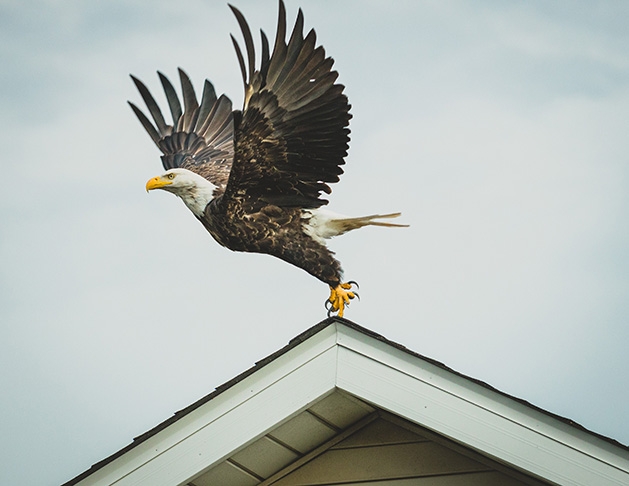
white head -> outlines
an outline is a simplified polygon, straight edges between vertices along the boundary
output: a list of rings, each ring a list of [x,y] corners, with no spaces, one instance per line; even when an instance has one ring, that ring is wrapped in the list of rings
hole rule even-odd
[[[213,197],[215,186],[205,178],[189,170],[180,168],[167,170],[162,176],[157,176],[149,180],[146,185],[147,192],[154,189],[162,189],[172,193],[181,198],[188,208],[198,217],[202,217],[206,206],[210,202]]]

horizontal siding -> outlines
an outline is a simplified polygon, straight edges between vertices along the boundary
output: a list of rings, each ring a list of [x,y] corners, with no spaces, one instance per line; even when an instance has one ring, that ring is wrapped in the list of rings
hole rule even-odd
[[[372,446],[393,444],[414,443],[428,441],[428,439],[417,433],[389,422],[380,418],[369,424],[356,432],[332,448],[333,449]]]
[[[384,481],[352,482],[350,486],[522,486],[523,483],[496,471],[484,472],[446,476],[383,480]]]
[[[335,484],[340,482],[378,480],[441,475],[477,471],[486,471],[488,467],[438,444],[423,441],[415,443],[384,445],[329,450],[282,479],[273,484],[280,486],[313,485]]]

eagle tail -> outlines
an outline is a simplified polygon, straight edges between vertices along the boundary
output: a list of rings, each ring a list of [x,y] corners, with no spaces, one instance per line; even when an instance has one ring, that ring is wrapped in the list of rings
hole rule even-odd
[[[312,237],[321,243],[325,240],[365,226],[396,227],[407,227],[410,225],[386,222],[378,220],[400,217],[401,213],[380,214],[358,217],[348,217],[337,214],[321,209],[306,211],[304,230]]]
[[[385,214],[378,214],[353,218],[348,218],[334,219],[330,222],[333,227],[338,228],[339,232],[338,234],[342,234],[348,231],[371,225],[371,226],[392,227],[407,227],[410,225],[404,224],[400,224],[378,221],[376,220],[383,219],[396,218],[400,216],[400,212],[395,213]]]

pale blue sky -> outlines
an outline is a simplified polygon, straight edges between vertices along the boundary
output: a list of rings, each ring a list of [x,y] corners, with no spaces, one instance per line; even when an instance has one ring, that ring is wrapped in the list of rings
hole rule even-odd
[[[409,230],[364,229],[331,241],[348,277],[361,283],[361,301],[351,305],[346,317],[412,349],[550,411],[571,418],[590,429],[628,444],[629,240],[629,4],[624,2],[286,1],[291,23],[299,5],[338,69],[353,107],[352,140],[345,175],[331,196],[330,210],[355,215],[401,210]],[[159,93],[158,69],[176,82],[176,67],[185,68],[198,90],[206,76],[239,107],[242,99],[241,77],[228,34],[238,34],[237,23],[223,1],[5,1],[0,2],[0,142],[3,148],[0,202],[0,411],[0,484],[62,484],[270,353],[325,317],[326,286],[301,271],[269,257],[233,253],[217,245],[179,200],[166,193],[144,193],[145,180],[162,172],[158,152],[125,102],[142,102],[127,74],[133,73]],[[276,1],[235,1],[255,31],[262,26],[271,38],[275,33]]]

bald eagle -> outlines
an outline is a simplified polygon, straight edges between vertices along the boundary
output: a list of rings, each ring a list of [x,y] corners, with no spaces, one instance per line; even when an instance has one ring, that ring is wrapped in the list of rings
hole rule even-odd
[[[179,196],[218,243],[234,251],[266,253],[279,258],[304,270],[330,286],[330,295],[326,303],[329,313],[335,312],[342,318],[345,306],[356,296],[352,282],[343,282],[341,265],[326,246],[326,239],[366,225],[387,226],[407,226],[378,221],[378,219],[398,217],[397,213],[352,218],[339,215],[321,209],[327,202],[320,194],[331,192],[329,184],[339,180],[348,150],[350,109],[343,85],[335,83],[338,73],[331,70],[334,60],[326,55],[322,46],[316,46],[316,35],[313,29],[303,37],[303,15],[300,9],[291,36],[286,43],[286,15],[284,3],[280,0],[278,25],[272,53],[266,35],[261,31],[261,62],[257,70],[252,34],[242,12],[230,5],[244,37],[246,60],[237,41],[232,37],[245,88],[243,110],[232,110],[232,102],[224,95],[217,97],[213,85],[206,79],[200,104],[189,77],[179,68],[183,107],[172,84],[162,73],[158,72],[173,120],[172,124],[167,123],[153,96],[141,81],[131,76],[152,118],[153,122],[133,103],[129,103],[139,120],[162,153],[161,159],[166,173],[148,180],[146,190],[162,189]]]

